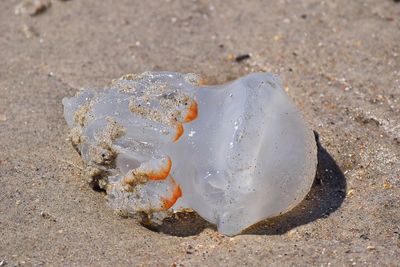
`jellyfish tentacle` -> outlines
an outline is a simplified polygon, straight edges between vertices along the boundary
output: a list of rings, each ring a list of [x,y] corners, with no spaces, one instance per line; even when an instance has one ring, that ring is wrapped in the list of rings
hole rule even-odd
[[[138,167],[132,170],[124,177],[122,182],[129,185],[133,186],[135,184],[139,181],[153,180],[157,181],[158,180],[165,180],[169,176],[172,166],[172,161],[169,156],[162,156],[164,157],[149,160],[143,163]]]

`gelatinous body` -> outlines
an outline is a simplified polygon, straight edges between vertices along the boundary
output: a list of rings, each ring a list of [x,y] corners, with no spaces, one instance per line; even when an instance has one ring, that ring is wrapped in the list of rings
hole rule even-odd
[[[87,171],[95,182],[107,191],[108,199],[111,206],[122,213],[131,215],[146,214],[150,220],[156,223],[171,212],[183,209],[192,209],[205,219],[217,225],[219,231],[228,235],[235,235],[254,223],[287,211],[299,203],[309,191],[315,175],[317,160],[317,149],[313,134],[283,90],[277,77],[266,73],[254,73],[220,86],[200,86],[197,75],[165,72],[149,72],[138,75],[126,75],[112,83],[111,87],[100,90],[84,90],[74,97],[63,99],[65,118],[71,129],[71,142],[80,153],[87,167]]]

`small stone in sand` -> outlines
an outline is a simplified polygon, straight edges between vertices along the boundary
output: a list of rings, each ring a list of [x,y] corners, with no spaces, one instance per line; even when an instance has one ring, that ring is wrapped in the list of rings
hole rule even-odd
[[[35,16],[42,13],[48,9],[51,5],[51,4],[50,0],[23,0],[22,2],[16,5],[14,11],[16,15],[25,15],[27,14],[31,16]]]

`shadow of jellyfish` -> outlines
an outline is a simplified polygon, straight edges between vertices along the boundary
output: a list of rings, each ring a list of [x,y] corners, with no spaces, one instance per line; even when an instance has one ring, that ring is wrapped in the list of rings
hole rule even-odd
[[[255,234],[276,235],[283,234],[292,229],[298,226],[306,224],[320,218],[325,218],[340,207],[344,200],[346,189],[346,179],[335,161],[327,151],[321,146],[318,133],[314,131],[318,149],[317,157],[318,161],[316,175],[313,186],[303,201],[293,209],[286,213],[270,219],[265,220],[255,225],[244,231],[245,234]]]

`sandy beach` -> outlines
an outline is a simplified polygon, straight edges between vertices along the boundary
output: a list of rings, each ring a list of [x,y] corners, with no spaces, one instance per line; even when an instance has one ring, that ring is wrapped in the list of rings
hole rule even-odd
[[[0,266],[311,266],[398,266],[400,259],[400,3],[392,0],[279,1],[167,0],[160,1],[98,0],[42,1],[36,6],[24,5],[25,0],[2,0],[0,4]],[[230,237],[219,234],[212,225],[193,215],[169,220],[159,233],[148,229],[129,219],[118,216],[107,206],[104,193],[93,190],[85,180],[81,159],[68,141],[68,128],[63,117],[62,98],[73,95],[81,88],[100,88],[126,73],[141,73],[148,70],[157,71],[197,72],[210,84],[222,83],[256,71],[272,72],[281,76],[285,89],[319,139],[317,175],[311,192],[301,204],[285,215],[258,223],[241,235]]]

